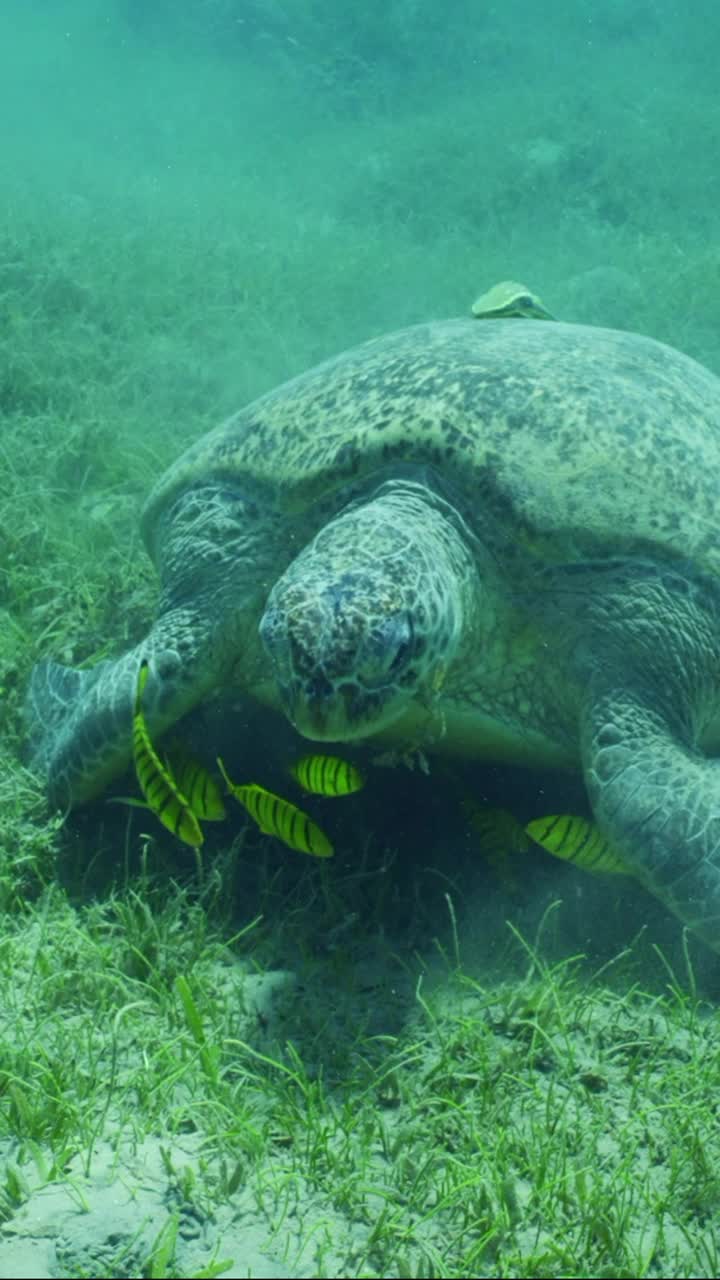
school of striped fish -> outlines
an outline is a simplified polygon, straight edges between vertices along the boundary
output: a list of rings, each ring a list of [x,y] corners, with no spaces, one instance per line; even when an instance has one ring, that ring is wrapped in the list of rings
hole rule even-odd
[[[178,743],[171,744],[163,761],[152,743],[142,706],[142,697],[149,674],[149,662],[144,658],[140,666],[133,713],[133,754],[136,773],[146,806],[178,839],[195,848],[200,848],[204,839],[199,820],[222,820],[226,814],[220,786],[216,778]],[[216,762],[228,792],[243,806],[263,834],[276,838],[290,848],[320,858],[330,858],[334,852],[331,842],[318,825],[296,805],[256,783],[237,784],[230,779],[220,757]],[[334,797],[352,794],[364,786],[364,777],[353,764],[333,756],[309,753],[292,765],[290,773],[306,792],[319,796]],[[125,803],[139,803],[126,797]]]
[[[149,661],[141,660],[133,712],[133,754],[136,773],[146,806],[170,832],[189,846],[200,848],[204,839],[200,821],[224,820],[226,812],[219,781],[177,742],[171,744],[162,760],[151,740],[142,706],[142,698],[149,674]],[[554,815],[534,819],[524,826],[509,811],[478,804],[466,793],[461,802],[478,837],[479,850],[509,888],[514,882],[509,866],[517,854],[526,854],[533,843],[558,858],[593,874],[632,875],[622,859],[592,821],[575,815]],[[255,782],[238,784],[230,780],[221,757],[216,761],[227,790],[245,809],[261,831],[293,849],[321,859],[333,856],[333,845],[319,826],[299,807]],[[316,753],[304,755],[289,768],[292,776],[305,793],[326,798],[353,795],[365,785],[365,778],[356,766],[336,756]],[[127,797],[125,803],[143,804]]]

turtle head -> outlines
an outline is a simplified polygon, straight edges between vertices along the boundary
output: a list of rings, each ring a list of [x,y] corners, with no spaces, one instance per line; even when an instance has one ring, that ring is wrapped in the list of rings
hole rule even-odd
[[[385,487],[371,502],[348,509],[327,525],[291,564],[271,592],[260,625],[261,638],[269,656],[283,708],[299,732],[314,740],[337,741],[359,739],[375,734],[398,720],[414,701],[434,692],[457,648],[463,625],[463,596],[450,546],[458,534],[421,495],[421,486]]]

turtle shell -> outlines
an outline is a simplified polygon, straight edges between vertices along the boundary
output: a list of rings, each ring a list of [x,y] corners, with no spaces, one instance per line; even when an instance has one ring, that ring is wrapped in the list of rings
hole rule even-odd
[[[490,528],[512,551],[532,551],[551,561],[652,549],[720,570],[717,509],[720,468],[720,380],[686,355],[647,337],[608,329],[514,318],[481,325],[471,318],[423,324],[372,340],[319,365],[258,399],[199,440],[164,475],[148,499],[143,525],[150,545],[161,514],[181,491],[192,485],[228,482],[287,514],[337,509],[358,491],[409,472],[444,487],[481,537]]]

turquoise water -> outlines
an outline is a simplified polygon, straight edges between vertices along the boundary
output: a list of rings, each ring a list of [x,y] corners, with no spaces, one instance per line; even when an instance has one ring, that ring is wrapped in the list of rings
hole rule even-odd
[[[635,327],[674,342],[717,367],[717,105],[714,80],[720,19],[714,4],[628,3],[485,4],[420,0],[346,7],[331,3],[34,3],[6,0],[0,15],[3,120],[2,151],[6,213],[21,219],[45,197],[69,234],[95,241],[103,226],[116,232],[116,254],[85,264],[96,290],[136,290],[132,254],[167,254],[157,290],[192,281],[192,311],[204,317],[192,349],[216,370],[217,395],[229,401],[366,335],[426,316],[462,313],[475,290],[508,275],[529,280],[567,318]],[[186,306],[163,316],[174,347],[188,323]],[[192,241],[194,262],[171,261],[174,237]],[[229,353],[249,371],[218,367]]]
[[[322,1274],[401,1274],[407,1256],[419,1274],[599,1274],[716,1274],[710,1249],[693,1253],[697,1235],[720,1242],[717,1146],[705,1138],[715,1081],[701,1072],[717,1059],[715,1023],[682,1004],[695,979],[675,919],[636,885],[600,882],[540,855],[520,869],[482,856],[465,800],[512,808],[519,818],[587,808],[579,778],[463,764],[448,770],[377,768],[368,787],[335,810],[307,801],[342,851],[330,870],[295,861],[236,817],[208,834],[201,888],[192,854],[134,807],[96,803],[55,830],[25,774],[24,692],[33,663],[48,656],[75,668],[124,652],[144,637],[156,603],[156,579],[138,537],[139,511],[154,481],[181,451],[238,406],[352,344],[424,319],[468,315],[473,298],[498,279],[525,280],[559,319],[640,331],[678,347],[720,374],[719,101],[720,8],[714,3],[395,0],[344,6],[335,0],[108,0],[104,3],[4,0],[0,7],[0,577],[0,907],[16,932],[3,953],[7,1007],[0,1002],[0,1223],[24,1200],[2,1162],[10,1152],[24,1170],[40,1143],[56,1143],[57,1173],[69,1152],[114,1145],[115,1102],[145,1132],[212,1134],[229,1167],[208,1180],[206,1220],[241,1166],[258,1203],[279,1158],[317,1194],[292,1246],[283,1242],[285,1208],[258,1215],[257,1243],[302,1275],[318,1220],[333,1210]],[[600,982],[588,981],[582,1033],[561,980],[539,965],[505,1017],[485,995],[471,1067],[463,1056],[467,1027],[445,1032],[451,1068],[422,1108],[473,1108],[476,1064],[485,1055],[488,1108],[502,1079],[505,1134],[518,1113],[543,1128],[527,1098],[552,1111],[556,1078],[582,1119],[587,1089],[605,1146],[583,1145],[575,1182],[597,1163],[605,1216],[567,1244],[595,1193],[572,1195],[551,1170],[538,1211],[527,1188],[541,1178],[517,1136],[507,1139],[507,1170],[494,1179],[492,1149],[466,1205],[462,1167],[451,1208],[424,1254],[406,1227],[429,1213],[411,1165],[423,1166],[424,1110],[403,1173],[388,1138],[406,1063],[434,1064],[435,1034],[452,1001],[413,1038],[417,975],[456,947],[455,902],[464,964],[484,981],[514,980],[527,958],[508,960],[507,918],[555,958],[581,952],[600,966],[645,929],[640,960],[624,984],[643,1010],[618,1013]],[[279,716],[215,701],[183,730],[210,765],[217,751],[285,795],[299,742]],[[248,1028],[230,1001],[211,1003],[236,960],[305,983],[275,1022],[271,1001]],[[303,1146],[310,1107],[315,1131],[340,1133],[367,1102],[367,1165],[324,1165]],[[627,1211],[637,1253],[612,1251],[608,1223],[620,1183],[640,1187],[648,1164],[668,1175],[655,1199]],[[335,1193],[353,1178],[399,1189],[384,1253],[352,1236],[359,1215],[374,1225],[379,1204]],[[253,1107],[271,1117],[256,1144],[255,1111],[232,1130],[239,1097],[229,1093],[240,1038],[271,1057],[253,1081]],[[83,1024],[88,1060],[81,1080],[64,1039],[57,1040],[62,1083],[45,1076],[46,1022],[70,1009]],[[671,956],[682,1033],[662,1035],[643,985],[664,990],[666,969],[652,970],[656,942]],[[328,1103],[308,1088],[277,1128],[273,1081],[304,1084],[294,1046],[335,1089]],[[263,929],[215,964],[203,950],[208,919],[226,942],[262,912]],[[505,1222],[497,1254],[464,1252],[472,1217]],[[176,974],[204,992],[201,1017],[176,1005]],[[699,1071],[687,1131],[678,1120],[686,1061]],[[159,1214],[168,1162],[154,1150],[152,1212]],[[690,940],[696,970],[714,992],[712,952]],[[203,1071],[180,1102],[166,1081],[183,1081],[193,1052]],[[128,1011],[151,1002],[142,1056]],[[492,1148],[494,1112],[478,1110],[477,1127]],[[398,1069],[385,1075],[385,1041],[397,1036]],[[37,1023],[26,1027],[25,989],[37,992]],[[226,1057],[213,1058],[202,1027],[213,1025]],[[77,1116],[56,1118],[62,1091],[77,1102]],[[671,1104],[662,1095],[666,1062],[675,1063]],[[536,1047],[546,1034],[557,1064],[550,1069]],[[41,1099],[34,1127],[21,1089]],[[622,1112],[621,1141],[612,1149],[606,1135]],[[570,1151],[577,1122],[568,1104],[565,1139]],[[392,1169],[371,1164],[385,1139]],[[542,1249],[538,1226],[560,1204]],[[643,1244],[644,1212],[659,1244]],[[98,1126],[77,1137],[83,1112]]]

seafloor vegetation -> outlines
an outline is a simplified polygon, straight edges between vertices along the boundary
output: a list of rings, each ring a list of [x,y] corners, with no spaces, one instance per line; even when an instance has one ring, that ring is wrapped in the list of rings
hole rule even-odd
[[[240,403],[324,356],[380,331],[429,316],[464,313],[477,290],[507,275],[526,279],[560,316],[643,329],[720,368],[720,256],[716,238],[717,168],[709,162],[720,125],[710,52],[716,8],[688,23],[661,4],[554,5],[552,48],[527,5],[447,5],[439,27],[430,4],[247,6],[224,3],[184,6],[185,23],[125,0],[109,29],[98,5],[12,6],[0,18],[6,121],[0,271],[0,1276],[20,1249],[56,1274],[107,1276],[260,1275],[273,1257],[281,1274],[332,1276],[716,1276],[720,1271],[720,1023],[716,961],[637,889],[586,877],[539,854],[522,868],[484,865],[458,797],[470,785],[491,801],[506,798],[497,771],[376,771],[375,782],[341,810],[337,858],[323,865],[264,842],[237,817],[210,836],[200,865],[139,810],[102,803],[62,823],[27,770],[21,709],[29,668],[39,656],[88,665],[142,637],[154,608],[154,576],[138,538],[138,511],[154,477],[193,439]],[[296,747],[280,725],[260,717],[251,758],[278,770]],[[212,705],[186,735],[225,746],[222,708]],[[512,785],[566,803],[578,800],[574,783],[543,778]],[[134,1212],[118,1223],[102,1193],[121,1184]]]

